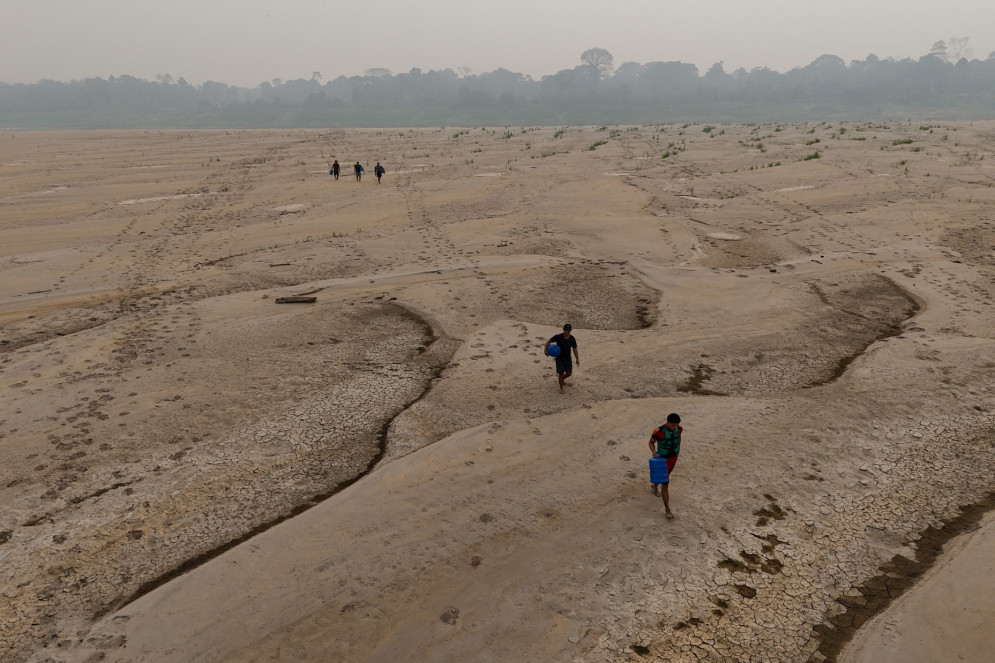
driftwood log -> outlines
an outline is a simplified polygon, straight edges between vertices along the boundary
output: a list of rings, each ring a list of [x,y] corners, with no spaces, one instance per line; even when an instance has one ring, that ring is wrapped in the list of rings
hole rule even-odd
[[[312,303],[316,302],[317,296],[288,296],[286,297],[280,297],[275,300],[277,304],[300,303]]]

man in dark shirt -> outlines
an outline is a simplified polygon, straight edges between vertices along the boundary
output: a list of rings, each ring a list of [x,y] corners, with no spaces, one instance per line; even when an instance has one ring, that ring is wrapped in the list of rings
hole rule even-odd
[[[572,364],[570,354],[572,349],[578,367],[580,363],[576,340],[572,335],[572,326],[569,324],[564,324],[562,333],[556,335],[550,338],[546,343],[544,347],[544,352],[546,356],[550,356],[548,350],[550,344],[554,343],[559,347],[560,353],[555,358],[560,394],[565,392],[564,387],[569,385],[564,381],[572,375]]]

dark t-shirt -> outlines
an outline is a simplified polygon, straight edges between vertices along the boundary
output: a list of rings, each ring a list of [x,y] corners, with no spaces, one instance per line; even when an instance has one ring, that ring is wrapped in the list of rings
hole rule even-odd
[[[576,339],[572,334],[569,338],[565,338],[563,334],[561,333],[554,336],[550,339],[551,344],[555,344],[559,346],[560,350],[560,357],[563,357],[568,360],[570,359],[570,349],[579,347],[577,345]]]

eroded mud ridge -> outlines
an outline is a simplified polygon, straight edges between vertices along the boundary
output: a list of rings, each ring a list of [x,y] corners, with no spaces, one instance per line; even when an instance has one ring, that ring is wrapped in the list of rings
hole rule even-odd
[[[979,502],[962,507],[960,515],[946,522],[940,527],[927,528],[916,543],[914,560],[898,554],[880,568],[880,574],[870,579],[856,588],[859,593],[841,597],[838,602],[846,608],[845,612],[833,616],[827,624],[819,625],[816,629],[821,641],[818,651],[809,661],[833,661],[860,627],[907,591],[935,563],[942,552],[943,546],[955,537],[976,527],[984,514],[995,508],[995,493],[991,493]]]
[[[708,356],[690,367],[692,375],[680,390],[692,393],[732,394],[785,392],[802,387],[813,387],[830,384],[844,373],[849,365],[874,344],[901,333],[905,324],[919,311],[919,304],[903,289],[890,280],[875,275],[842,277],[829,282],[811,282],[807,284],[822,306],[810,305],[808,314],[794,327],[777,330],[765,336],[729,340],[724,350],[736,348],[739,352],[727,353],[714,346],[706,348]]]
[[[435,331],[409,311],[390,303],[340,302],[331,307],[312,307],[243,329],[226,327],[208,331],[196,323],[199,313],[182,306],[118,322],[118,343],[101,357],[102,377],[86,377],[94,397],[55,410],[70,432],[51,436],[33,455],[34,471],[12,478],[6,487],[19,486],[22,497],[7,514],[16,518],[8,537],[30,537],[33,544],[10,552],[6,560],[21,571],[7,597],[13,614],[46,615],[20,645],[22,652],[47,641],[71,623],[79,624],[122,605],[181,572],[311,505],[362,476],[383,452],[385,426],[401,411],[420,397],[454,348],[436,345]],[[171,374],[178,383],[194,372],[208,382],[162,397],[162,407],[136,422],[125,409],[136,405],[146,371]],[[129,403],[115,403],[104,384],[127,382],[136,386]],[[250,348],[239,343],[243,333],[256,339]],[[258,298],[258,306],[274,307],[273,302]]]
[[[812,284],[813,291],[832,309],[828,314],[823,314],[822,326],[813,333],[830,346],[830,353],[837,356],[831,370],[824,371],[824,375],[806,386],[812,387],[828,384],[843,374],[847,367],[874,343],[898,335],[902,329],[902,324],[913,317],[920,309],[919,303],[891,280],[874,276],[848,284],[832,283],[828,292],[816,284]]]

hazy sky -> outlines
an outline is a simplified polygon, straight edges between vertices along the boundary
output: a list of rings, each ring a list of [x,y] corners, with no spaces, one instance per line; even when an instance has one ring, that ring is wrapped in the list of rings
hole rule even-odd
[[[874,54],[880,57],[919,58],[938,40],[968,36],[973,58],[985,59],[995,48],[995,0],[819,0],[507,0],[479,2],[472,0],[323,0],[0,0],[0,81],[10,83],[130,75],[149,80],[164,72],[198,85],[209,79],[250,88],[273,79],[309,78],[317,70],[327,80],[381,66],[399,74],[417,66],[423,70],[468,67],[477,74],[502,67],[538,78],[579,64],[582,51],[596,46],[612,52],[616,66],[624,62],[680,61],[696,64],[702,72],[718,61],[724,61],[726,71],[763,66],[783,72],[828,53],[850,61]]]

